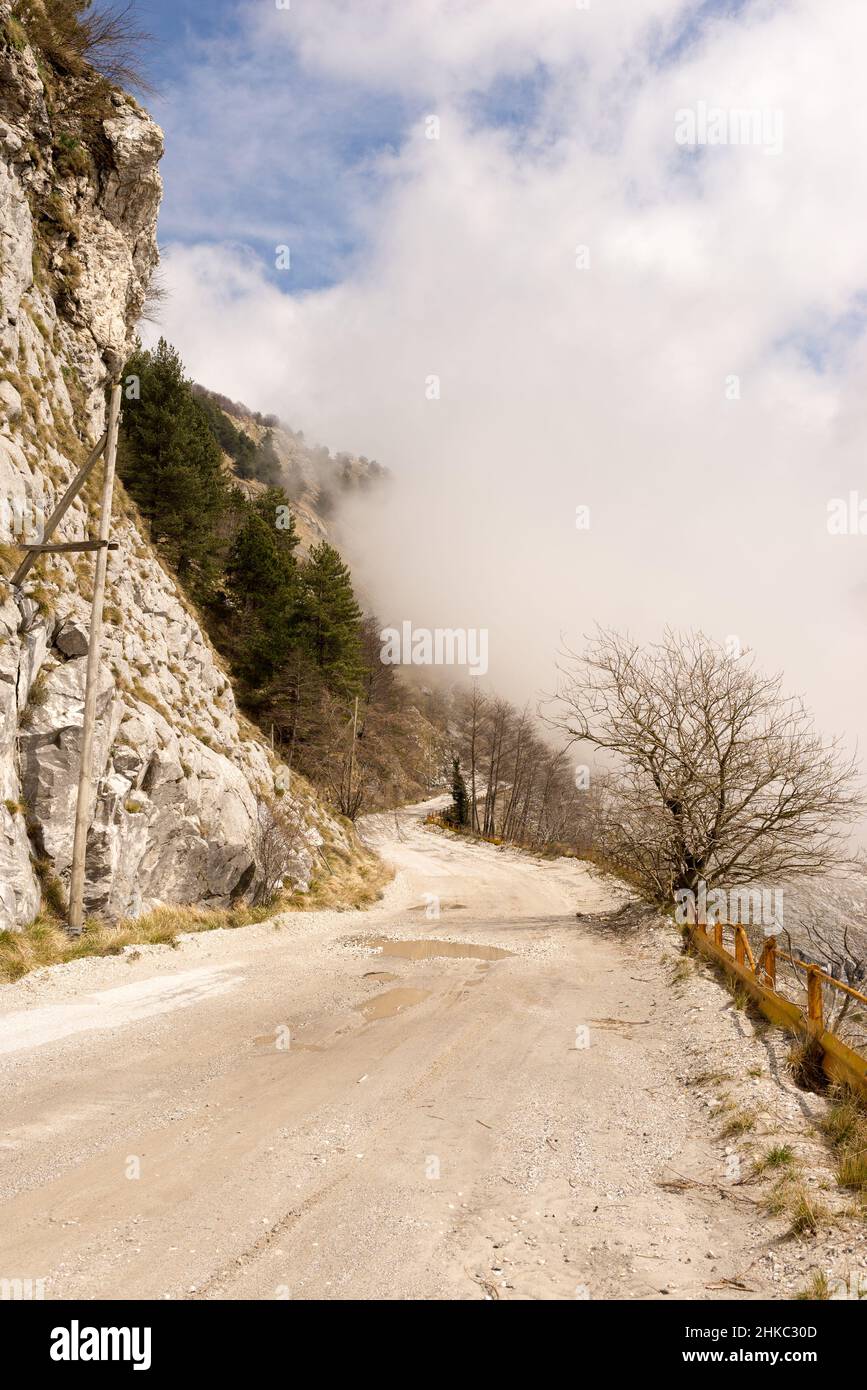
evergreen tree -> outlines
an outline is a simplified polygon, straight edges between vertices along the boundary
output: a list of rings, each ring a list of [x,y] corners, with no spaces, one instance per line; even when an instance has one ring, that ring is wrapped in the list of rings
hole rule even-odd
[[[138,377],[139,392],[124,400],[122,432],[119,451],[119,472],[128,489],[151,524],[153,539],[197,598],[209,597],[218,574],[219,558],[215,553],[214,534],[228,497],[222,469],[220,449],[210,427],[207,415],[193,393],[177,352],[161,338],[155,354],[139,348],[128,363],[123,377]]]
[[[264,690],[289,659],[293,643],[293,626],[296,620],[299,591],[297,565],[292,552],[297,539],[292,532],[291,543],[280,539],[281,533],[261,515],[257,507],[248,504],[246,517],[229,550],[226,567],[225,590],[234,625],[230,620],[230,639],[235,647],[235,666],[249,687]]]
[[[281,487],[269,487],[265,492],[258,495],[252,502],[253,509],[263,522],[275,531],[276,544],[282,552],[293,555],[300,541],[296,528],[295,516],[291,509],[290,499]]]
[[[303,569],[304,593],[304,609],[303,624],[310,653],[332,692],[346,696],[359,693],[363,674],[361,651],[361,611],[354,597],[349,569],[342,561],[337,551],[325,541],[313,548]]]
[[[452,806],[450,810],[450,819],[453,824],[459,827],[466,826],[469,822],[469,798],[464,778],[461,771],[459,758],[455,756],[452,761]]]
[[[233,430],[234,438],[228,439],[228,447],[223,446],[234,463],[234,470],[238,476],[244,479],[251,479],[256,476],[255,463],[257,450],[254,441],[243,431],[235,430],[230,421],[223,416],[225,423]],[[224,437],[226,432],[222,430]]]
[[[257,447],[252,438],[243,430],[237,428],[213,395],[193,382],[192,390],[195,397],[208,419],[212,432],[221,448],[232,460],[235,466],[235,470],[240,477],[247,479],[255,476],[254,462],[257,454]]]
[[[254,456],[251,464],[253,476],[270,487],[279,485],[282,475],[282,468],[273,443],[273,430],[268,429],[261,442],[256,446]]]

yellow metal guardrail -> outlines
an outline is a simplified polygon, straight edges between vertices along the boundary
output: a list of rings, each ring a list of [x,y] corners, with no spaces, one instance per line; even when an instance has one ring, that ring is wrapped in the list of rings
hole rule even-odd
[[[741,924],[715,923],[711,934],[703,925],[693,925],[688,929],[690,938],[697,950],[723,967],[728,974],[738,979],[761,1010],[772,1022],[797,1034],[815,1039],[823,1053],[823,1067],[828,1077],[853,1087],[867,1099],[867,1058],[825,1027],[823,989],[826,985],[867,1005],[867,996],[832,976],[817,965],[801,961],[788,952],[780,950],[776,936],[767,937],[756,962],[745,928]],[[777,965],[783,959],[806,974],[807,1011],[777,991]],[[729,951],[725,942],[725,932],[734,932],[733,952]]]

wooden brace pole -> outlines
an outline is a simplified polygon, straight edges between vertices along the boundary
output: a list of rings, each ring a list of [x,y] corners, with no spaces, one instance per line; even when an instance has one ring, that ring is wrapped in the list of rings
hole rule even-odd
[[[43,533],[43,543],[48,541],[86,481],[108,442],[108,431],[99,441],[55,508],[45,525]],[[12,577],[11,584],[15,587],[20,587],[36,560],[39,549],[27,546],[28,553]]]
[[[80,935],[83,929],[86,842],[91,815],[93,770],[93,744],[99,676],[104,601],[121,397],[121,383],[117,380],[112,386],[106,442],[99,536],[100,546],[96,553],[90,630],[88,648],[81,752],[71,872],[68,929],[72,935]]]
[[[23,548],[36,554],[61,554],[81,552],[83,553],[94,552],[103,548],[110,550],[115,550],[119,548],[117,543],[94,540],[84,540],[71,542],[27,545]]]

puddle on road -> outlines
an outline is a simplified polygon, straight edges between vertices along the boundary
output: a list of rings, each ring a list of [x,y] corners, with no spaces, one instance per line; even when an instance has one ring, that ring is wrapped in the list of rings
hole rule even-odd
[[[440,957],[468,959],[490,962],[512,956],[514,952],[498,947],[461,942],[441,941],[427,939],[409,940],[384,937],[355,938],[351,944],[381,950],[384,955],[400,957],[416,961]]]
[[[441,898],[439,903],[440,911],[449,911],[466,910],[467,905],[460,902],[445,900]],[[409,909],[410,912],[425,913],[429,912],[429,905],[422,903]]]
[[[363,1014],[369,1022],[393,1017],[421,1002],[430,995],[431,991],[408,987],[401,987],[386,991],[356,1006],[357,1010]]]
[[[308,1052],[322,1052],[326,1050],[326,1046],[322,1043],[297,1040],[294,1036],[290,1036],[283,1045],[279,1045],[279,1039],[273,1033],[254,1037],[253,1042],[256,1048],[255,1056],[287,1056],[292,1052],[304,1051]]]
[[[477,960],[476,970],[484,972],[489,969],[490,963],[514,955],[511,951],[498,947],[461,942],[441,941],[430,939],[400,939],[381,936],[377,937],[356,937],[348,939],[345,944],[380,951],[383,955],[415,961],[422,961],[442,957]],[[431,990],[402,986],[384,991],[354,1006],[369,1021],[391,1018],[429,997]],[[367,971],[363,977],[387,982],[399,978],[394,973],[386,971]],[[478,977],[469,983],[475,984],[482,983]]]

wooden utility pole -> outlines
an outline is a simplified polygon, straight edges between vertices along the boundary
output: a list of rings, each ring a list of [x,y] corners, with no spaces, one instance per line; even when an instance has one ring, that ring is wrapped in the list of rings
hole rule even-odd
[[[80,935],[83,929],[84,915],[84,889],[86,844],[91,814],[93,769],[93,744],[98,688],[104,602],[121,397],[121,381],[115,381],[112,386],[105,446],[105,467],[102,493],[99,538],[99,547],[96,552],[92,607],[87,659],[82,741],[71,872],[68,929],[72,935]]]
[[[350,754],[349,777],[349,781],[347,797],[347,812],[352,819],[352,789],[354,773],[356,740],[357,736],[358,702],[358,696],[355,696],[354,709],[352,736],[352,742]]]

